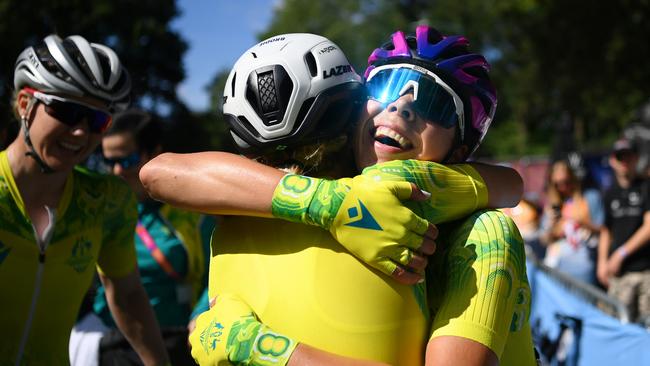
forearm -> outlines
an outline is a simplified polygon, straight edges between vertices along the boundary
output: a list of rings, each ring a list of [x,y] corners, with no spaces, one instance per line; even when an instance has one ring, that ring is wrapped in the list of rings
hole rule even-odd
[[[512,207],[517,206],[523,195],[523,180],[517,171],[511,168],[507,167],[477,163],[471,163],[472,167],[480,174],[484,181],[489,193],[488,198],[487,207],[493,208]]]
[[[114,280],[100,276],[105,288],[108,305],[117,326],[138,354],[145,365],[163,365],[169,360],[161,335],[159,326],[150,305],[146,294],[141,284],[137,270],[123,278]]]
[[[388,364],[372,361],[359,360],[337,355],[324,351],[320,350],[304,344],[299,344],[291,356],[286,366],[321,366],[319,365],[327,366],[331,365],[348,366],[379,366],[386,365]]]
[[[603,227],[600,232],[597,254],[598,254],[598,264],[605,264],[608,259],[611,242],[611,234],[609,230],[605,227]]]
[[[146,189],[153,198],[185,209],[213,214],[234,214],[269,217],[271,213],[271,202],[275,188],[285,173],[281,171],[238,155],[222,152],[204,152],[191,154],[178,154],[166,153],[158,156],[146,164],[140,171],[140,178]]]

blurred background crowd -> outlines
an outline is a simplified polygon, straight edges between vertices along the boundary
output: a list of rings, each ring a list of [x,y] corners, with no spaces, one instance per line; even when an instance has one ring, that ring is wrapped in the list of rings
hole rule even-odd
[[[532,322],[538,346],[549,364],[593,364],[623,351],[631,354],[634,360],[649,362],[650,292],[650,245],[646,245],[644,215],[650,204],[646,181],[650,172],[650,42],[650,3],[646,1],[505,1],[344,0],[271,0],[261,11],[270,12],[270,19],[254,37],[260,40],[278,33],[305,32],[320,34],[339,44],[359,71],[369,53],[391,31],[425,21],[449,34],[464,33],[492,64],[491,77],[500,92],[497,113],[490,133],[475,155],[475,159],[508,165],[518,170],[524,180],[525,197],[518,206],[506,212],[514,218],[528,246],[529,272],[533,294]],[[208,150],[233,151],[221,113],[222,91],[230,66],[211,74],[200,74],[210,105],[199,109],[179,96],[179,86],[189,73],[183,58],[199,41],[187,38],[175,22],[184,7],[192,7],[193,2],[168,0],[24,1],[0,0],[0,29],[5,57],[0,59],[0,151],[20,129],[12,115],[10,101],[15,54],[49,33],[81,34],[88,39],[108,45],[117,52],[133,78],[133,104],[140,109],[128,118],[153,119],[162,132],[148,148],[137,131],[126,131],[131,144],[110,136],[87,163],[88,167],[124,176],[130,161],[114,161],[105,153],[117,145],[119,157],[139,152],[138,165],[161,151],[189,152]],[[227,32],[206,38],[216,45],[234,42]],[[232,58],[251,45],[242,43]],[[184,321],[170,321],[169,325],[185,326]],[[226,10],[225,2],[214,11]],[[131,187],[138,193],[136,178]]]

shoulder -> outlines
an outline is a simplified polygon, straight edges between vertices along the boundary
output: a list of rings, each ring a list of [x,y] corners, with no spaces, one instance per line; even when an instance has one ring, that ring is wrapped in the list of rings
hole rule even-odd
[[[590,188],[591,189],[586,189],[583,193],[584,198],[589,202],[594,202],[599,201],[602,197],[601,193],[600,191],[596,189]]]
[[[101,213],[107,217],[115,215],[123,215],[128,218],[137,216],[137,207],[135,195],[127,184],[120,177],[94,172],[82,167],[75,167],[74,173],[74,191],[77,201],[88,201],[89,199],[102,207]]]
[[[487,209],[483,210],[480,210],[458,221],[455,227],[454,232],[458,234],[484,234],[493,237],[497,236],[507,238],[513,235],[519,236],[518,230],[513,220],[502,211],[494,209]]]
[[[459,220],[452,230],[448,240],[449,249],[453,252],[458,250],[465,251],[470,250],[477,258],[485,258],[489,257],[493,259],[499,258],[508,259],[515,262],[519,266],[525,266],[525,250],[523,241],[518,229],[514,222],[511,218],[501,211],[493,209],[487,209],[478,211],[471,215],[463,219]]]
[[[86,168],[77,166],[74,170],[75,181],[79,188],[96,192],[99,194],[104,194],[110,197],[115,197],[115,195],[122,196],[127,196],[133,194],[127,184],[119,177],[92,171]]]

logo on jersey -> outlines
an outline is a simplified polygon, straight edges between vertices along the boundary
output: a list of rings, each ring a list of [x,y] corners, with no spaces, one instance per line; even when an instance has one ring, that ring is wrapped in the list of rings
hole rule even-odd
[[[369,211],[362,202],[358,200],[360,211],[361,211],[360,218],[344,225],[349,226],[372,230],[383,230]],[[359,215],[359,209],[356,207],[352,207],[348,209],[348,215],[350,219],[356,219]]]
[[[88,240],[84,238],[79,238],[72,248],[71,252],[71,256],[66,260],[66,264],[72,267],[76,272],[80,273],[85,271],[89,265],[89,264],[93,262],[93,258],[91,250],[93,244]]]
[[[638,206],[641,202],[641,195],[637,192],[633,192],[630,192],[628,196],[629,204],[633,206]]]
[[[0,243],[0,263],[1,265],[9,254],[11,250],[11,249],[12,248],[8,247],[1,242]]]
[[[219,322],[213,319],[208,326],[200,333],[199,340],[206,353],[208,354],[216,349],[217,343],[221,342],[222,338],[224,335],[224,326]]]

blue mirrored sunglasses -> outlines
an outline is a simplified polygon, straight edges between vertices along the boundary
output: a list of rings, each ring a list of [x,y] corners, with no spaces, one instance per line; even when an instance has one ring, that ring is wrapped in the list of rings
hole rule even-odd
[[[413,108],[420,117],[446,128],[451,128],[458,122],[461,133],[463,133],[463,108],[462,101],[452,89],[433,73],[423,68],[408,64],[397,64],[393,65],[386,65],[378,67],[371,72],[366,82],[369,98],[377,101],[385,107],[409,92],[413,92],[414,96]]]
[[[112,169],[116,164],[120,165],[122,169],[128,169],[140,163],[140,154],[136,152],[123,157],[117,158],[104,158],[104,163]]]

